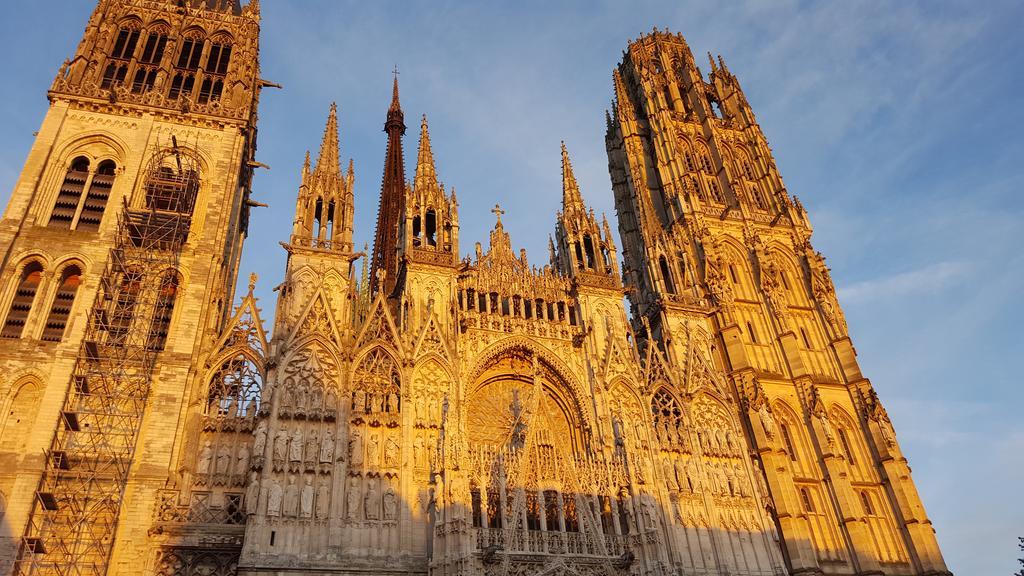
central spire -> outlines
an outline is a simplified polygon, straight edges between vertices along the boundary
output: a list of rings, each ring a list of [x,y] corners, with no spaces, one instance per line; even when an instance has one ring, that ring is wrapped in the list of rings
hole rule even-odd
[[[406,128],[399,98],[397,66],[394,75],[392,100],[387,114],[384,130],[388,134],[388,139],[371,265],[370,278],[372,292],[382,290],[386,293],[390,292],[398,277],[398,265],[397,254],[399,231],[406,183],[402,141]],[[384,286],[379,280],[384,277]]]

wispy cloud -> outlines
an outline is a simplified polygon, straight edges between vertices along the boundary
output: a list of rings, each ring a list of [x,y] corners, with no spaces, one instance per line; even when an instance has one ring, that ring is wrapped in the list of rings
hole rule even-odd
[[[964,262],[956,261],[945,261],[928,265],[922,268],[858,282],[838,290],[839,296],[844,303],[858,303],[885,298],[903,297],[921,293],[933,293],[943,289],[966,277],[970,270],[969,266]]]

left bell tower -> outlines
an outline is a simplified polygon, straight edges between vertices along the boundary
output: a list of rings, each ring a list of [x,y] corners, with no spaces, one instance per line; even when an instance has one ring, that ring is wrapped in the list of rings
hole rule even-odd
[[[256,145],[256,112],[261,86],[258,61],[260,14],[255,0],[99,0],[75,54],[62,65],[48,93],[50,104],[0,224],[0,574],[137,574],[149,560],[149,531],[160,491],[179,484],[197,436],[185,424],[206,406],[208,356],[229,321],[250,207],[260,205],[249,198]]]

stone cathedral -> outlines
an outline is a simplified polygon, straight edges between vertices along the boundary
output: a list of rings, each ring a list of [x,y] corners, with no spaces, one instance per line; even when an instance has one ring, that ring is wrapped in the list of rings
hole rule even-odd
[[[606,141],[618,233],[583,202],[566,147],[561,149],[562,197],[545,263],[514,249],[498,206],[488,241],[461,244],[456,192],[441,185],[425,115],[410,173],[404,155],[406,124],[396,77],[384,124],[387,140],[373,247],[353,246],[355,170],[340,160],[337,111],[332,105],[317,156],[305,161],[272,323],[265,324],[253,293],[255,276],[237,287],[240,255],[248,227],[256,160],[257,106],[265,81],[259,70],[260,3],[234,0],[99,0],[75,54],[62,65],[47,95],[50,103],[0,225],[0,573],[24,576],[236,576],[418,574],[434,576],[949,575],[886,411],[860,369],[824,258],[813,247],[807,213],[782,182],[766,140],[737,80],[720,58],[701,71],[682,36],[656,30],[630,43],[613,72]]]

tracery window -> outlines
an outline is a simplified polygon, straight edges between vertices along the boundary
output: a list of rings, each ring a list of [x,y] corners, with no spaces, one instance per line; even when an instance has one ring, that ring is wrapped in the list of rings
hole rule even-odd
[[[62,273],[60,283],[53,299],[41,339],[45,341],[57,342],[62,339],[73,305],[78,288],[81,282],[81,269],[77,266],[72,265],[66,267]]]
[[[655,432],[664,447],[669,447],[681,443],[681,435],[685,433],[682,426],[682,411],[675,399],[667,390],[661,388],[654,395],[651,401],[651,408]]]
[[[129,21],[122,25],[111,51],[101,82],[101,89],[109,89],[124,82],[131,59],[134,57],[141,32],[141,25],[136,21]]]
[[[356,370],[354,383],[356,388],[353,392],[353,404],[352,408],[354,412],[375,413],[399,413],[401,409],[401,377],[393,359],[383,350],[378,348],[373,350],[365,356]]]
[[[116,175],[116,164],[111,160],[101,161],[94,173],[90,173],[90,163],[88,159],[80,156],[74,159],[70,165],[60,188],[48,225],[52,227],[90,231],[98,230]]]
[[[228,70],[232,48],[229,39],[223,36],[214,38],[211,42],[206,64],[204,68],[204,75],[197,102],[203,104],[219,100],[223,91],[224,78]]]
[[[249,418],[254,417],[258,411],[262,386],[262,375],[256,365],[247,355],[239,353],[223,362],[210,380],[206,411],[208,415],[218,417],[242,417]]]
[[[43,267],[38,261],[31,261],[23,269],[2,329],[0,333],[0,337],[7,338],[18,338],[22,337],[24,329],[29,317],[43,274]]]
[[[198,30],[190,30],[185,33],[181,40],[181,46],[175,66],[176,68],[168,94],[168,99],[172,100],[185,99],[190,99],[195,85],[196,73],[199,67],[204,49],[205,41],[203,33]]]
[[[160,65],[163,59],[168,39],[168,32],[165,26],[160,25],[153,28],[148,32],[145,43],[134,74],[130,91],[135,94],[142,94],[154,88]]]

